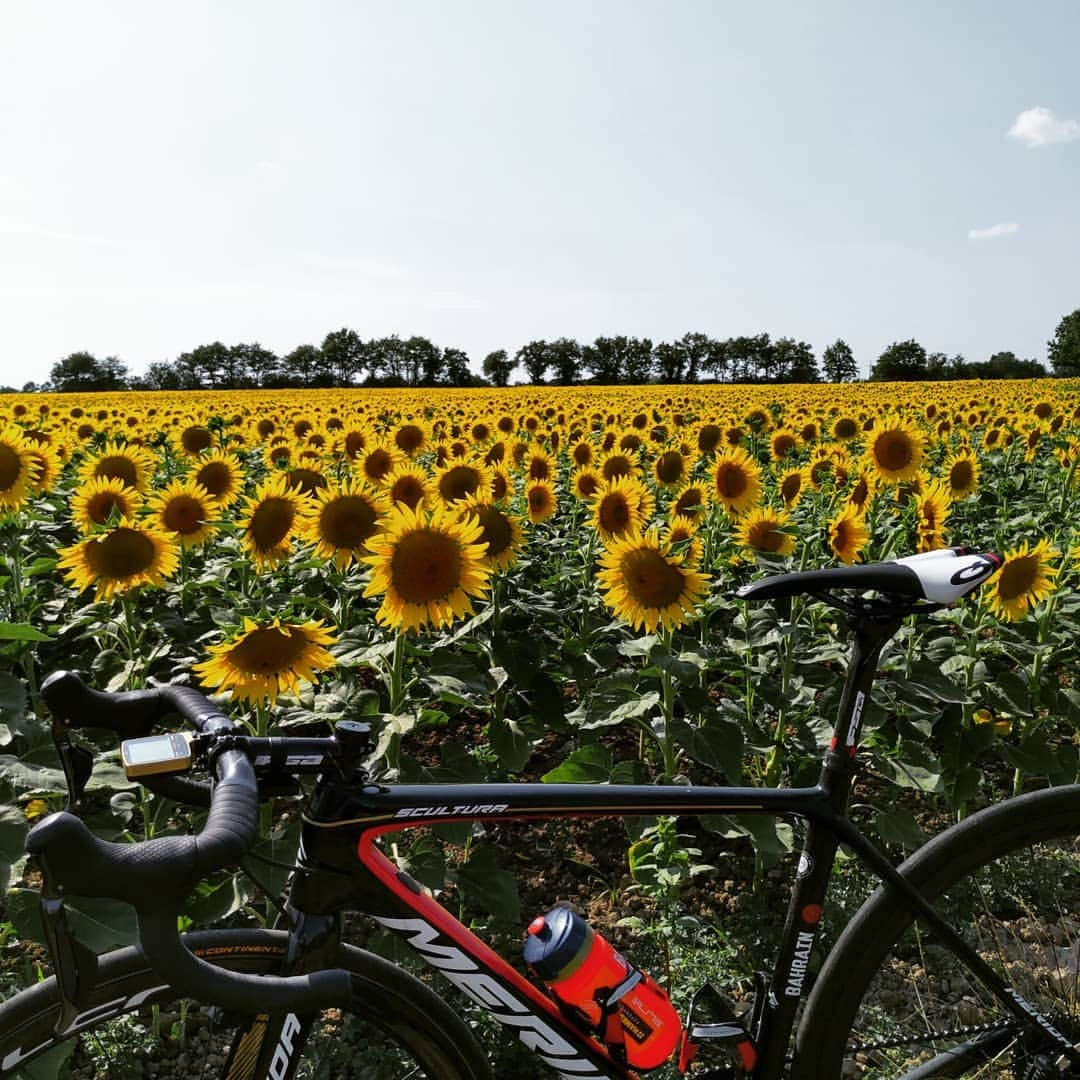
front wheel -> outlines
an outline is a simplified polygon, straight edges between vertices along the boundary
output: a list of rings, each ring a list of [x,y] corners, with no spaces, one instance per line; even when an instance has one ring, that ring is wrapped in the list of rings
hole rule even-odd
[[[901,900],[882,886],[859,910],[826,960],[807,1005],[798,1036],[793,1076],[800,1078],[861,1077],[865,1079],[959,1077],[983,1080],[1031,1080],[1080,1076],[1080,1070],[1062,1067],[1052,1041],[1023,1025],[961,965],[959,959],[914,922]],[[899,869],[1015,990],[1072,1042],[1080,1045],[1080,784],[1028,794],[990,807],[944,832],[914,854]]]
[[[423,1077],[433,1080],[490,1080],[489,1066],[470,1029],[450,1006],[419,980],[377,956],[343,945],[337,963],[353,973],[353,998],[314,1019],[297,1065],[290,1054],[296,1033],[311,1018],[293,1018],[281,1025],[271,1046],[262,1055],[272,1060],[266,1072],[253,1072],[260,1055],[259,1002],[254,1000],[251,1017],[223,1017],[216,1011],[177,999],[176,992],[151,972],[138,948],[121,949],[99,958],[99,977],[89,1002],[63,1039],[52,1034],[60,1007],[54,979],[48,979],[0,1004],[0,1076],[35,1078],[60,1076],[104,1078],[130,1077],[140,1070],[138,1044],[157,1045],[156,1033],[173,1031],[168,1050],[177,1059],[175,1075],[190,1078],[228,1077],[235,1080],[262,1080],[266,1075],[312,1080],[400,1080]],[[189,934],[184,941],[199,957],[232,970],[256,974],[278,974],[288,935],[271,931],[224,930]]]

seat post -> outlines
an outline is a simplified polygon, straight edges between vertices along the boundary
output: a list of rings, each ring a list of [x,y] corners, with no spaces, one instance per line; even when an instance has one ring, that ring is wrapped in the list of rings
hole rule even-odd
[[[834,799],[835,809],[845,810],[865,706],[868,702],[880,655],[884,647],[900,628],[903,618],[901,614],[864,611],[849,617],[849,626],[854,636],[847,674],[832,739],[821,770],[820,784]]]

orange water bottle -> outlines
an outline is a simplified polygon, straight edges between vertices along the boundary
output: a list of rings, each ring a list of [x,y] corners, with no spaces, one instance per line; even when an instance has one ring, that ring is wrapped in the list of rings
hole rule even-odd
[[[558,906],[530,923],[523,953],[528,966],[558,1000],[578,1010],[606,1044],[623,1046],[628,1064],[635,1069],[646,1070],[660,1066],[671,1056],[680,1040],[682,1024],[664,989],[634,966],[571,909]]]

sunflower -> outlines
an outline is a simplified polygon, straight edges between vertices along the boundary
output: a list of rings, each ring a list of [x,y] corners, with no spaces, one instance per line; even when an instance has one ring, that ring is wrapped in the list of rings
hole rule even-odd
[[[604,485],[604,481],[597,470],[589,466],[582,466],[573,475],[571,483],[572,490],[578,499],[585,500],[593,498]]]
[[[691,483],[682,488],[676,496],[669,510],[671,515],[681,515],[696,520],[708,513],[710,498],[709,492],[705,484]]]
[[[406,462],[395,467],[383,480],[383,489],[391,503],[403,503],[412,509],[427,504],[430,497],[430,480],[426,471],[420,466],[411,462]]]
[[[608,481],[621,477],[638,477],[641,471],[635,460],[635,456],[630,453],[621,451],[613,451],[604,456],[600,464],[600,471],[603,478]]]
[[[72,518],[80,532],[88,534],[121,518],[134,519],[142,503],[142,496],[133,488],[114,478],[98,477],[85,482],[72,494],[71,501]]]
[[[685,624],[707,592],[709,578],[697,570],[692,561],[672,553],[666,545],[661,545],[656,530],[652,529],[643,535],[633,534],[624,538],[613,538],[605,544],[605,552],[600,560],[602,569],[597,576],[607,605],[615,614],[633,627],[651,632],[659,625],[671,629]]]
[[[528,510],[528,517],[533,524],[537,524],[553,516],[557,509],[557,501],[554,487],[548,481],[536,481],[526,485],[525,494]]]
[[[951,500],[948,486],[944,481],[936,480],[926,485],[915,499],[918,534],[918,551],[923,552],[945,547],[946,542],[945,523],[949,513]]]
[[[798,451],[801,440],[800,435],[789,428],[778,428],[771,433],[770,440],[770,450],[773,460],[781,461]]]
[[[698,429],[697,438],[697,450],[703,455],[711,455],[720,444],[724,437],[724,431],[719,425],[712,423],[705,423]]]
[[[411,458],[420,452],[429,443],[430,433],[423,425],[415,422],[405,422],[398,425],[393,434],[392,441],[397,450]]]
[[[118,442],[106,443],[99,451],[90,455],[82,464],[79,475],[80,481],[84,483],[94,478],[104,477],[117,479],[145,494],[149,489],[156,462],[154,455],[143,447]]]
[[[365,596],[384,596],[376,617],[380,623],[402,630],[445,626],[473,612],[471,598],[486,594],[490,571],[485,564],[487,549],[480,523],[472,517],[461,519],[455,511],[440,506],[431,512],[415,511],[399,505],[392,509],[385,520],[384,531],[369,543],[373,554],[361,560],[373,567],[371,581],[364,592]]]
[[[30,443],[26,446],[31,463],[30,467],[34,478],[31,484],[31,492],[36,493],[45,493],[51,491],[59,477],[62,469],[61,454],[63,450],[41,443]],[[0,436],[0,446],[4,445]],[[0,459],[4,452],[0,449]],[[0,474],[4,466],[0,465]]]
[[[260,570],[274,567],[290,554],[292,547],[292,534],[305,500],[296,489],[291,489],[284,474],[278,474],[265,480],[247,500],[247,517],[241,522],[245,547]]]
[[[478,496],[471,496],[455,506],[463,516],[475,520],[481,527],[481,542],[486,545],[485,564],[493,571],[507,569],[515,563],[524,543],[524,535],[519,518],[505,512],[491,500]]]
[[[490,469],[490,492],[494,501],[502,501],[512,497],[514,490],[514,483],[512,478],[505,468],[499,466]]]
[[[713,473],[713,494],[729,513],[737,515],[751,508],[760,501],[762,490],[759,467],[741,447],[729,447],[715,458]]]
[[[856,437],[859,433],[860,428],[857,420],[850,415],[842,414],[832,423],[831,432],[833,438],[839,441],[847,441]]]
[[[692,541],[698,529],[700,521],[696,522],[687,516],[678,514],[671,516],[664,530],[662,538],[668,545],[672,547]]]
[[[576,468],[585,468],[590,466],[594,463],[596,455],[595,449],[590,441],[585,438],[581,438],[571,444],[569,448],[569,455]]]
[[[219,509],[225,509],[235,503],[241,494],[244,481],[244,470],[238,458],[230,454],[220,453],[201,458],[190,477],[191,481],[205,489],[217,502]]]
[[[180,431],[179,439],[180,445],[184,453],[192,457],[196,457],[213,446],[214,436],[208,428],[198,424],[192,424]]]
[[[530,455],[526,467],[526,474],[529,481],[555,481],[555,465],[550,455],[542,449],[536,449]]]
[[[845,506],[828,525],[828,544],[833,555],[845,563],[850,564],[861,561],[859,553],[868,543],[870,536],[863,517],[853,506]]]
[[[866,450],[870,462],[879,478],[888,483],[896,483],[911,479],[919,470],[923,458],[924,437],[910,424],[896,417],[884,417],[877,420],[867,435]]]
[[[783,556],[790,556],[795,548],[795,538],[783,530],[789,525],[789,515],[783,511],[776,511],[766,508],[750,511],[741,521],[735,537],[741,545],[758,552]]]
[[[213,534],[215,527],[211,522],[219,513],[219,506],[205,488],[190,480],[175,479],[150,498],[149,507],[156,515],[156,524],[160,531],[173,536],[184,548],[194,547],[203,543]]]
[[[333,668],[337,662],[325,646],[334,644],[337,640],[321,620],[299,624],[283,623],[276,619],[271,622],[257,622],[245,617],[242,631],[233,638],[208,649],[210,659],[193,665],[193,670],[199,674],[201,685],[219,693],[231,691],[234,700],[273,701],[282,693],[296,693],[301,680],[316,683],[316,672]]]
[[[1007,552],[1001,566],[987,582],[984,589],[989,608],[994,614],[1007,621],[1019,621],[1032,607],[1052,593],[1058,569],[1049,564],[1061,554],[1051,547],[1049,540],[1043,539],[1033,548],[1026,542],[1019,548]]]
[[[74,545],[59,550],[58,567],[66,572],[70,582],[80,592],[96,584],[96,600],[105,600],[145,584],[160,586],[178,567],[177,545],[169,536],[152,529],[145,529],[125,518],[120,523],[106,532],[85,538]]]
[[[490,473],[484,466],[458,461],[438,469],[434,479],[434,486],[439,497],[446,506],[480,492],[486,492],[490,486]]]
[[[621,535],[640,532],[652,514],[654,506],[653,501],[647,490],[639,481],[626,477],[621,477],[604,485],[595,495],[593,511],[593,525],[604,540]]]
[[[286,472],[287,486],[298,489],[303,495],[309,496],[313,495],[318,491],[327,487],[329,482],[321,470],[307,465],[299,465],[290,469]]]
[[[677,449],[672,448],[663,451],[658,455],[653,463],[653,474],[656,481],[659,485],[669,488],[677,488],[686,481],[690,470],[690,463],[684,455]]]
[[[851,488],[847,495],[847,502],[861,514],[865,515],[869,505],[870,499],[874,493],[876,484],[874,472],[868,467],[863,467],[857,473]]]
[[[341,571],[369,552],[369,540],[380,531],[382,519],[389,507],[386,495],[355,478],[348,477],[319,490],[300,507],[297,533],[314,546],[314,552],[317,557],[333,562]]]
[[[392,446],[382,441],[369,446],[359,455],[359,470],[362,477],[370,482],[377,484],[383,482],[403,458],[403,455]]]
[[[951,498],[957,500],[966,498],[974,492],[978,485],[980,467],[976,456],[970,448],[962,447],[946,461],[944,467]]]

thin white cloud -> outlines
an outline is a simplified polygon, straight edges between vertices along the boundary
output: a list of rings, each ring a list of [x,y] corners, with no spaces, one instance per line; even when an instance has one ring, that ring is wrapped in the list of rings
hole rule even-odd
[[[969,230],[968,237],[971,240],[982,240],[993,239],[1014,234],[1018,232],[1020,228],[1019,224],[1015,223],[999,223],[986,228]]]
[[[1051,109],[1043,106],[1037,106],[1021,112],[1008,132],[1008,136],[1022,142],[1029,148],[1035,148],[1072,141],[1080,138],[1080,122],[1073,119],[1059,119]]]

